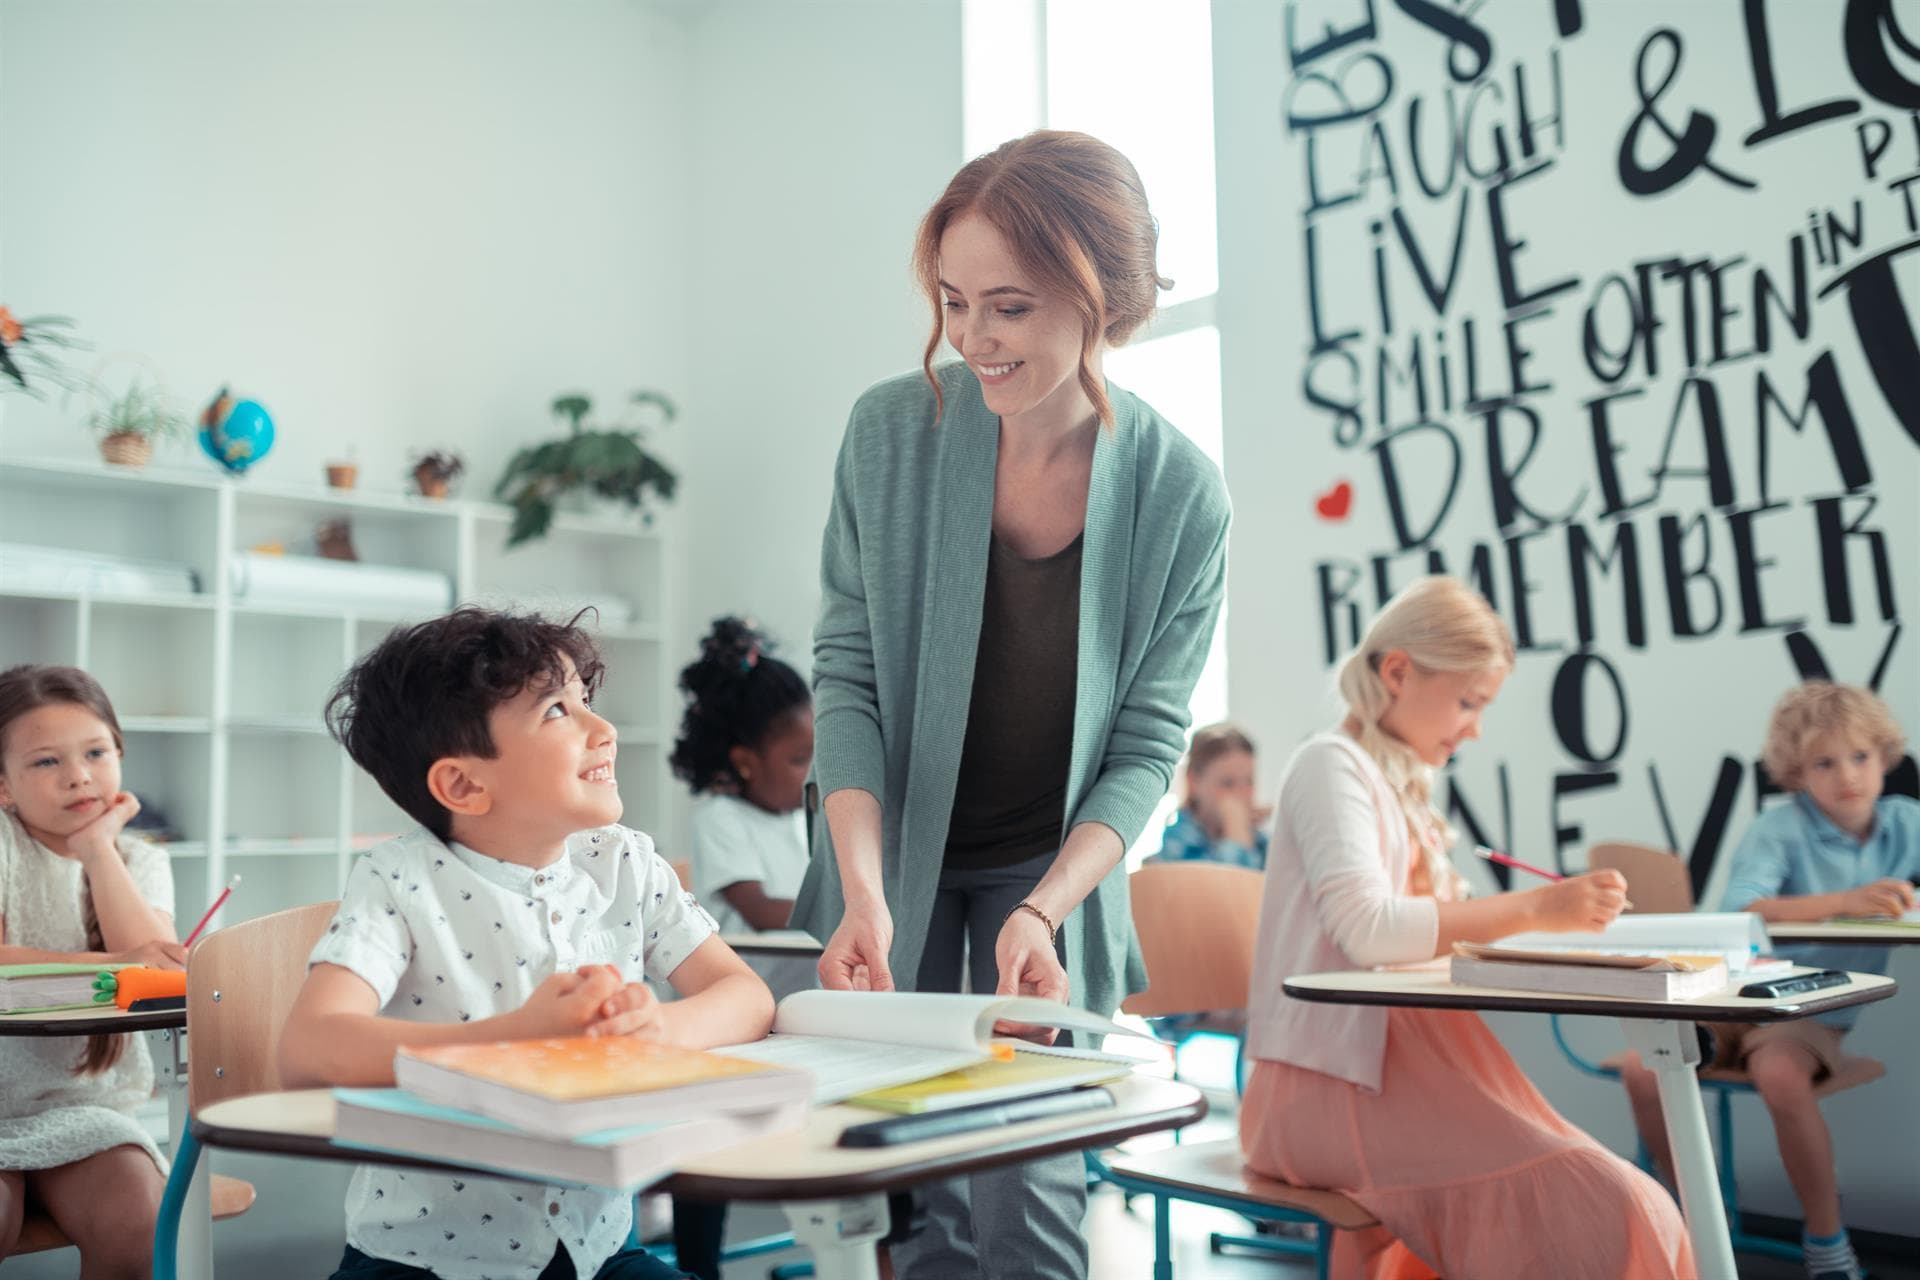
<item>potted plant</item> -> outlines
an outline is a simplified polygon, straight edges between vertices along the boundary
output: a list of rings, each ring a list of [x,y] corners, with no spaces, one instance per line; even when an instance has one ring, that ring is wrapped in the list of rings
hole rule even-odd
[[[514,514],[507,545],[511,547],[545,534],[553,518],[557,498],[578,492],[621,501],[632,510],[642,507],[649,489],[665,501],[673,497],[677,475],[642,446],[643,426],[637,423],[595,428],[586,421],[593,404],[586,394],[574,393],[558,396],[551,404],[552,414],[568,424],[567,435],[520,450],[511,460],[494,493],[514,506]],[[629,412],[653,409],[664,424],[678,416],[676,407],[664,393],[642,389],[629,396]]]
[[[100,437],[100,452],[107,463],[131,467],[144,466],[151,458],[155,439],[178,437],[186,425],[185,415],[169,403],[157,386],[136,377],[120,394],[100,399],[89,417],[89,425]]]
[[[19,390],[37,398],[41,393],[35,383],[42,383],[62,388],[71,394],[83,381],[65,366],[57,353],[62,350],[82,350],[86,346],[70,335],[72,320],[58,316],[40,316],[16,318],[9,308],[0,305],[0,375],[4,375],[0,390]]]
[[[450,483],[465,471],[464,459],[452,451],[430,450],[416,456],[412,470],[412,476],[421,495],[431,499],[443,499],[448,496]]]

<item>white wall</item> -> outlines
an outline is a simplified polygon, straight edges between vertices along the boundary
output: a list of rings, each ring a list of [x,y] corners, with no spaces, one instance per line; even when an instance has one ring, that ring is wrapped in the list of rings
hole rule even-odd
[[[694,26],[690,110],[694,201],[690,300],[693,427],[686,435],[686,650],[689,660],[707,621],[724,611],[752,614],[782,642],[784,657],[806,672],[817,600],[819,539],[829,504],[833,463],[851,404],[865,386],[918,365],[930,315],[910,280],[909,255],[917,221],[961,162],[960,21],[958,0],[903,4],[882,0],[735,0],[705,8]]]
[[[1836,678],[1864,683],[1888,652],[1881,689],[1911,733],[1920,733],[1920,660],[1900,611],[1920,593],[1920,422],[1902,426],[1891,397],[1912,392],[1911,368],[1883,388],[1871,372],[1843,278],[1806,235],[1811,211],[1862,209],[1864,243],[1842,255],[1847,266],[1906,243],[1915,231],[1894,182],[1920,168],[1904,110],[1868,96],[1843,51],[1840,5],[1769,5],[1780,110],[1841,98],[1860,101],[1852,115],[1766,141],[1746,140],[1761,120],[1741,7],[1628,2],[1486,7],[1462,19],[1453,6],[1215,0],[1225,445],[1236,510],[1229,644],[1233,708],[1263,742],[1272,775],[1298,740],[1332,721],[1326,617],[1340,653],[1377,608],[1375,555],[1389,591],[1422,572],[1430,548],[1464,572],[1476,547],[1491,548],[1493,599],[1523,639],[1519,668],[1450,776],[1469,798],[1488,837],[1533,861],[1579,868],[1588,842],[1620,838],[1677,847],[1715,868],[1703,896],[1711,901],[1758,800],[1752,767],[1772,700],[1799,678],[1787,637],[1818,645]],[[1851,1222],[1910,1234],[1912,1155],[1920,1127],[1894,1083],[1829,1102]],[[1592,313],[1609,336],[1626,327],[1604,278],[1667,257],[1714,261],[1722,272],[1728,359],[1715,358],[1713,296],[1696,278],[1692,358],[1679,286],[1657,283],[1659,366],[1608,384],[1583,358],[1582,323]],[[1571,1117],[1619,1145],[1629,1139],[1618,1091],[1575,1077],[1548,1042],[1542,1018],[1509,1018],[1499,1024],[1527,1071]],[[1630,637],[1619,569],[1594,577],[1593,634],[1577,631],[1568,540],[1584,530],[1605,549],[1623,525],[1638,533],[1647,636]],[[1764,429],[1755,381],[1763,371],[1793,414],[1807,397],[1808,371],[1829,351],[1871,476],[1845,475],[1817,410],[1797,435],[1775,411]],[[1481,396],[1506,396],[1507,459],[1527,452],[1524,411],[1538,413],[1543,431],[1517,485],[1527,511],[1495,507],[1485,410],[1464,408],[1465,320],[1476,324]],[[1647,93],[1676,135],[1695,112],[1714,125],[1712,163],[1659,193],[1630,195],[1621,174],[1622,143],[1649,169],[1676,151],[1634,94],[1643,48]],[[1517,328],[1533,385],[1510,388],[1503,327],[1524,312],[1502,297],[1490,208],[1499,199],[1521,289],[1575,280]],[[1773,309],[1769,351],[1752,356],[1754,270],[1785,286],[1796,243],[1807,251],[1809,331],[1796,336]],[[1850,1046],[1886,1060],[1895,1080],[1920,1068],[1911,993],[1866,1011]],[[1745,1201],[1759,1211],[1797,1216],[1758,1106],[1740,1109]],[[1399,493],[1420,525],[1441,508],[1452,447],[1462,462],[1451,509],[1401,548],[1377,451],[1392,430],[1426,420],[1394,443]],[[1422,335],[1432,382],[1424,416],[1407,386],[1390,383],[1387,412],[1377,413],[1374,356],[1384,348],[1402,363],[1410,334]],[[1880,600],[1867,538],[1823,559],[1817,513],[1827,503],[1884,540],[1892,599]],[[1648,505],[1616,516],[1603,510],[1606,463],[1595,447],[1588,404],[1614,391],[1613,439],[1623,489]],[[1459,146],[1475,169],[1490,170],[1496,127],[1514,154],[1510,183],[1461,175],[1438,195],[1421,190],[1415,157],[1436,189]],[[1709,449],[1700,406],[1707,384],[1719,395],[1729,494],[1696,476]],[[1724,613],[1698,636],[1677,636],[1669,601],[1680,596],[1708,618],[1717,594]],[[1360,574],[1348,605],[1322,610],[1316,570]],[[1660,520],[1693,530],[1684,545],[1686,578],[1662,568]],[[1394,218],[1403,218],[1434,282],[1454,281],[1441,303],[1430,302]],[[1579,697],[1555,707],[1554,682],[1569,662],[1591,662]],[[1523,160],[1515,68],[1524,67],[1536,151]],[[1896,302],[1866,326],[1880,337],[1906,332],[1912,321]],[[1362,406],[1351,435],[1307,390]],[[1443,405],[1433,353],[1444,331],[1455,402]],[[1352,491],[1346,512],[1319,515],[1316,502],[1344,480]],[[1860,129],[1893,143],[1869,173]],[[1673,474],[1652,494],[1674,420]],[[1554,30],[1560,8],[1583,13],[1583,30]],[[1318,303],[1325,349],[1316,354],[1309,309]],[[1383,280],[1393,309],[1390,332],[1376,301]],[[1677,54],[1677,76],[1664,97],[1653,92]],[[1579,710],[1595,760],[1578,757]],[[1482,68],[1466,30],[1491,42]],[[1895,259],[1898,278],[1912,288],[1913,259]],[[1410,141],[1413,102],[1423,107],[1418,144]],[[1900,957],[1894,975],[1915,977],[1914,956]],[[1432,28],[1442,18],[1462,24],[1455,39]],[[1310,210],[1309,163],[1323,207]],[[1598,1057],[1619,1044],[1603,1026]],[[1735,544],[1744,520],[1754,554]],[[1351,37],[1313,52],[1330,31]]]
[[[545,407],[556,392],[578,386],[610,405],[638,385],[688,392],[689,89],[685,13],[616,0],[537,6],[494,0],[296,4],[10,1],[0,13],[0,113],[13,123],[0,166],[1,295],[16,313],[68,313],[99,355],[130,349],[154,358],[172,390],[196,412],[223,381],[261,400],[277,418],[278,441],[254,473],[283,483],[320,484],[323,462],[352,448],[366,489],[402,490],[409,449],[449,445],[467,456],[466,494],[490,489],[512,450],[555,429]],[[7,397],[5,446],[10,453],[86,455],[93,446],[78,422],[85,409]],[[196,447],[183,443],[161,460],[203,466]]]

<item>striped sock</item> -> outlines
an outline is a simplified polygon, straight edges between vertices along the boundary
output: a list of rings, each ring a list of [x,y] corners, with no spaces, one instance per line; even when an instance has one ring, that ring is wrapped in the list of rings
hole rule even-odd
[[[1803,1234],[1803,1246],[1806,1269],[1812,1280],[1862,1280],[1862,1273],[1847,1232],[1843,1229],[1833,1236],[1821,1238]]]

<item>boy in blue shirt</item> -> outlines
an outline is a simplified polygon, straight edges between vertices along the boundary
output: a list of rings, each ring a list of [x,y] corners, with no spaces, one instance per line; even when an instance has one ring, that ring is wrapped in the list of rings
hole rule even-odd
[[[1899,916],[1915,907],[1913,877],[1920,876],[1920,800],[1882,794],[1884,776],[1902,757],[1904,738],[1886,703],[1868,690],[1820,681],[1787,692],[1773,710],[1763,757],[1769,776],[1792,797],[1758,817],[1735,852],[1721,910],[1751,910],[1771,922],[1818,921],[1841,917]],[[1806,1267],[1812,1280],[1861,1280],[1862,1273],[1842,1223],[1831,1137],[1813,1091],[1841,1062],[1841,1040],[1859,1012],[1851,1007],[1815,1018],[1716,1031],[1716,1065],[1744,1067],[1772,1116],[1784,1165],[1803,1210]],[[1888,948],[1865,946],[1808,946],[1783,950],[1798,963],[1859,972],[1885,973]],[[1633,1069],[1626,1076],[1642,1138],[1664,1167],[1669,1167],[1659,1104],[1650,1073]]]
[[[590,705],[604,668],[592,641],[577,625],[465,607],[450,615],[392,633],[345,676],[328,707],[328,725],[349,753],[420,826],[369,851],[352,869],[335,919],[310,956],[309,974],[282,1032],[277,1060],[286,1086],[392,1086],[394,1051],[405,1046],[582,1035],[638,1035],[697,1049],[758,1039],[770,1025],[774,1005],[765,985],[726,944],[646,835],[623,825],[616,775],[617,733]],[[368,1165],[355,1172],[347,1197],[347,1249],[335,1280],[667,1280],[682,1274],[628,1245],[632,1195],[489,1178],[465,1179]],[[668,981],[683,998],[664,1005],[643,985],[643,976]]]

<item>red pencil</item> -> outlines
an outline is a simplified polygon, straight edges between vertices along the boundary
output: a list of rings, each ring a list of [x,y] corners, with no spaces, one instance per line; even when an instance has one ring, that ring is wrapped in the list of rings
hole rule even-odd
[[[1567,878],[1563,875],[1537,867],[1481,845],[1475,845],[1475,853],[1489,861],[1533,874],[1551,881],[1561,881]]]
[[[216,898],[185,941],[184,947],[190,950],[194,942],[210,921],[216,912],[232,893],[234,887],[240,883],[242,877],[236,873],[229,883]]]

